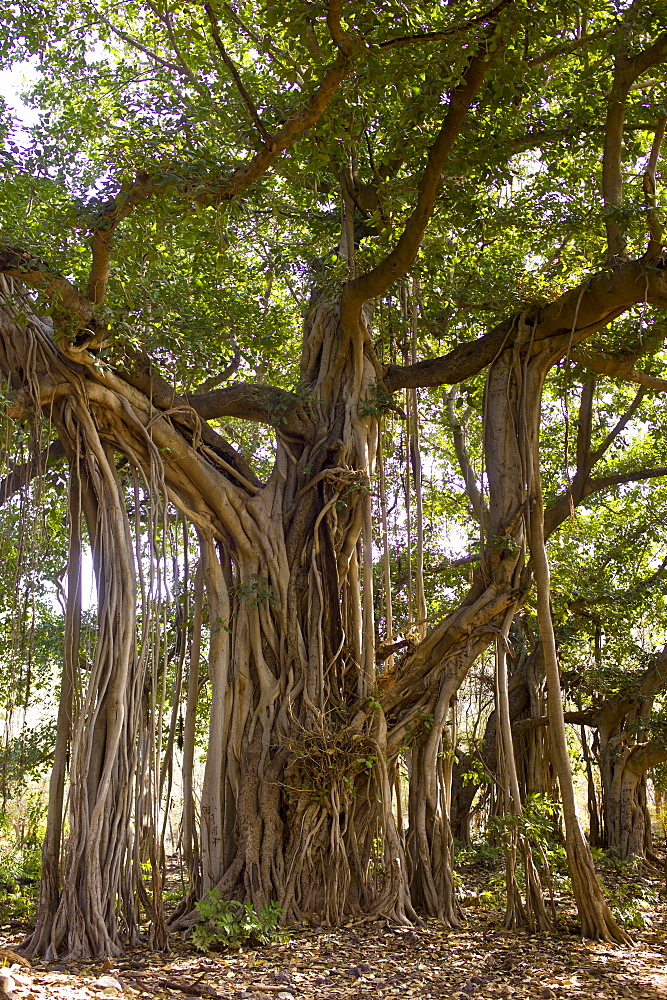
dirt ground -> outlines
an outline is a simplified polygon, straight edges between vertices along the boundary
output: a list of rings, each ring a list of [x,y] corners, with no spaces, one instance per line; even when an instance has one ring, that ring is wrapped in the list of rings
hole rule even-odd
[[[316,997],[337,1000],[432,998],[546,998],[611,1000],[617,998],[667,998],[667,920],[655,921],[651,931],[635,933],[635,948],[619,948],[585,941],[569,933],[532,935],[502,930],[498,914],[468,913],[466,927],[453,933],[432,920],[413,930],[357,925],[335,930],[324,928],[298,928],[285,943],[223,955],[198,953],[184,942],[176,941],[171,955],[154,954],[142,949],[129,952],[121,959],[103,963],[35,964],[30,968],[11,966],[12,982],[3,982],[17,1000],[41,1000],[46,997],[73,1000],[102,996],[177,997],[195,996],[239,1000],[305,1000]],[[5,941],[5,948],[18,943]]]
[[[635,946],[622,948],[583,940],[577,935],[573,903],[565,882],[555,898],[560,926],[559,934],[510,932],[502,928],[503,912],[493,908],[498,861],[462,865],[460,893],[464,904],[465,924],[454,932],[433,919],[410,929],[352,922],[341,928],[307,926],[291,929],[286,942],[222,954],[197,952],[189,941],[176,937],[170,954],[151,953],[147,948],[127,951],[121,958],[98,962],[11,964],[20,957],[14,954],[29,925],[0,926],[0,955],[8,968],[0,971],[0,1000],[66,1000],[86,1000],[108,996],[150,998],[208,997],[223,1000],[407,1000],[414,998],[456,998],[460,1000],[502,998],[558,1000],[667,1000],[667,883],[661,870],[629,872],[621,866],[604,866],[601,873],[610,898],[621,902],[628,912],[645,914],[645,929],[631,929]]]

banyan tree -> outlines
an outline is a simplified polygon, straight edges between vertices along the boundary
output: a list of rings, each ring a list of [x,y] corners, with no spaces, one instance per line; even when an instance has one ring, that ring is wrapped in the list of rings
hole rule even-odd
[[[166,944],[169,918],[160,905],[161,796],[168,779],[152,747],[172,724],[162,716],[156,654],[173,626],[183,708],[183,839],[191,877],[189,894],[170,926],[187,927],[194,900],[216,887],[224,898],[279,904],[285,920],[339,921],[357,915],[409,923],[421,912],[458,924],[449,820],[453,705],[472,662],[495,642],[501,670],[511,621],[535,584],[546,677],[553,763],[560,783],[572,884],[585,936],[625,940],[604,901],[576,815],[550,612],[546,540],[584,499],[613,485],[665,470],[595,471],[632,413],[599,437],[591,372],[663,391],[667,383],[649,368],[665,334],[658,318],[667,301],[656,170],[664,126],[660,79],[667,35],[655,29],[659,5],[532,5],[504,0],[491,10],[476,4],[325,4],[287,3],[12,5],[7,59],[37,53],[36,101],[44,113],[30,141],[7,146],[0,265],[0,362],[10,420],[41,428],[40,446],[22,472],[24,482],[58,460],[68,468],[68,565],[62,685],[37,925],[26,949],[40,955],[107,955],[137,936],[137,898],[150,916],[153,945]],[[481,489],[460,455],[471,503],[477,507],[480,543],[465,598],[393,657],[388,615],[376,622],[372,501],[384,414],[423,387],[480,385],[484,475]],[[245,316],[227,262],[254,241],[271,274],[264,296],[247,293],[270,324],[272,285],[304,304],[298,357],[273,338],[260,361],[243,346]],[[554,371],[576,364],[587,374],[566,484],[545,504],[541,487],[540,436],[543,387]],[[189,533],[193,630],[166,620],[157,597],[168,524],[176,515]],[[205,771],[196,809],[192,773],[197,693],[205,673],[211,686]],[[81,664],[81,566],[89,550],[97,585],[96,642]],[[382,310],[391,295],[404,302],[405,326],[433,325],[396,353]],[[243,422],[268,429],[252,460],[224,431]],[[408,807],[397,802],[398,767],[410,755]],[[448,299],[437,316],[444,272],[453,275]],[[230,365],[220,362],[220,337],[237,355]],[[510,773],[507,807],[521,808]],[[183,377],[193,357],[197,376]]]

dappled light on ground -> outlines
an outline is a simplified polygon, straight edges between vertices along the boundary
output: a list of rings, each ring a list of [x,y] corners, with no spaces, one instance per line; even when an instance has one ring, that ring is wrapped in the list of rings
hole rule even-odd
[[[175,997],[196,996],[235,1000],[286,1000],[386,998],[487,998],[502,997],[580,1000],[593,997],[605,1000],[622,997],[646,1000],[667,997],[665,965],[667,924],[664,919],[650,932],[635,932],[636,947],[623,948],[587,942],[572,934],[526,934],[502,930],[498,915],[468,912],[466,926],[459,932],[450,932],[434,919],[415,930],[359,925],[339,929],[311,928],[297,930],[288,942],[255,950],[223,954],[198,955],[187,943],[176,942],[171,956],[135,949],[113,963],[34,964],[33,968],[16,970],[15,1000],[58,998],[77,1000],[103,995]]]

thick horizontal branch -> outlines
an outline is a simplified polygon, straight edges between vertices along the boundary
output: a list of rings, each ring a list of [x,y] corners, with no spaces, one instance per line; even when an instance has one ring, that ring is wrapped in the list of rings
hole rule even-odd
[[[17,279],[40,292],[52,305],[55,311],[65,313],[80,327],[90,326],[93,321],[93,303],[84,295],[67,279],[44,261],[23,248],[0,244],[0,272]]]
[[[613,486],[645,481],[656,478],[661,478],[667,476],[667,467],[658,467],[656,468],[648,469],[599,477],[591,480],[587,495]]]
[[[595,727],[603,723],[609,725],[615,725],[633,709],[637,708],[648,699],[652,699],[659,691],[664,691],[667,680],[667,645],[654,656],[650,666],[639,676],[635,675],[636,684],[635,693],[627,698],[617,695],[582,710],[565,712],[565,723]],[[548,716],[541,716],[518,721],[512,728],[517,733],[549,725]],[[648,748],[649,744],[642,745]]]
[[[160,373],[147,355],[139,352],[126,352],[119,367],[119,375],[150,398],[153,404],[161,409],[172,409],[180,405],[189,407],[205,420],[234,417],[275,426],[283,423],[287,415],[300,402],[297,395],[276,387],[251,383],[235,383],[231,386],[200,392],[178,394],[170,383]]]
[[[480,554],[477,552],[464,556],[442,561],[442,562],[433,566],[424,568],[424,575],[431,575],[445,573],[455,568],[471,565],[480,562]]]
[[[294,394],[275,387],[245,383],[236,383],[228,387],[215,389],[206,393],[187,395],[187,402],[203,419],[215,419],[225,417],[234,417],[279,427],[286,422],[288,415],[299,403],[299,397]]]
[[[510,153],[516,153],[542,147],[546,144],[553,142],[572,145],[577,142],[581,142],[588,137],[605,133],[604,125],[589,123],[588,125],[578,128],[575,134],[567,127],[534,130],[513,138],[509,137],[502,139]],[[624,132],[647,132],[647,126],[645,122],[626,122],[624,124]]]
[[[514,317],[504,321],[488,333],[476,340],[459,345],[446,355],[417,362],[408,366],[388,365],[383,381],[385,387],[390,393],[402,388],[416,388],[458,384],[477,374],[490,364],[509,338],[514,325]]]
[[[575,505],[592,495],[614,486],[646,481],[667,476],[667,466],[616,474],[589,479],[580,490],[580,499],[575,499]],[[549,537],[570,516],[571,508],[571,497],[570,492],[566,491],[557,498],[545,511],[545,536]]]
[[[653,743],[648,742],[634,747],[625,763],[626,768],[632,770],[636,773],[642,774],[649,769],[667,761],[667,748]]]
[[[570,358],[574,361],[583,365],[596,372],[646,387],[667,391],[667,379],[652,376],[634,368],[633,361],[622,358],[605,356],[597,354],[585,354],[579,351],[571,351]]]
[[[564,720],[566,724],[595,726],[598,715],[598,709],[591,708],[587,710],[564,713]],[[521,733],[549,725],[549,721],[548,716],[540,716],[517,721],[512,726],[512,733]]]
[[[625,262],[611,270],[595,274],[548,305],[536,306],[524,315],[524,322],[531,327],[535,350],[543,340],[561,337],[575,345],[586,336],[597,331],[640,301],[667,308],[667,259],[661,256],[649,263],[641,260]],[[492,362],[503,346],[510,346],[518,327],[518,316],[507,319],[477,340],[459,345],[445,356],[421,361],[409,366],[388,365],[383,382],[389,393],[401,388],[431,387],[457,384],[476,375]]]

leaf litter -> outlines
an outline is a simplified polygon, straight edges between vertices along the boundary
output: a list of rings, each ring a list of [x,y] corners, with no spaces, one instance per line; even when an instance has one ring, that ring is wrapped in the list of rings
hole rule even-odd
[[[583,940],[576,935],[571,911],[562,913],[571,932],[531,934],[503,929],[501,911],[464,906],[465,925],[456,931],[431,918],[411,929],[352,921],[342,928],[303,926],[291,929],[288,941],[222,954],[196,952],[189,940],[174,938],[169,956],[131,948],[120,958],[97,962],[19,964],[15,952],[20,942],[0,936],[0,956],[6,964],[0,988],[0,1000],[89,1000],[113,995],[145,998],[208,997],[220,1000],[408,1000],[419,998],[455,998],[459,1000],[534,1000],[618,1000],[667,1000],[667,893],[663,884],[649,930],[632,931],[636,947],[624,948]]]

